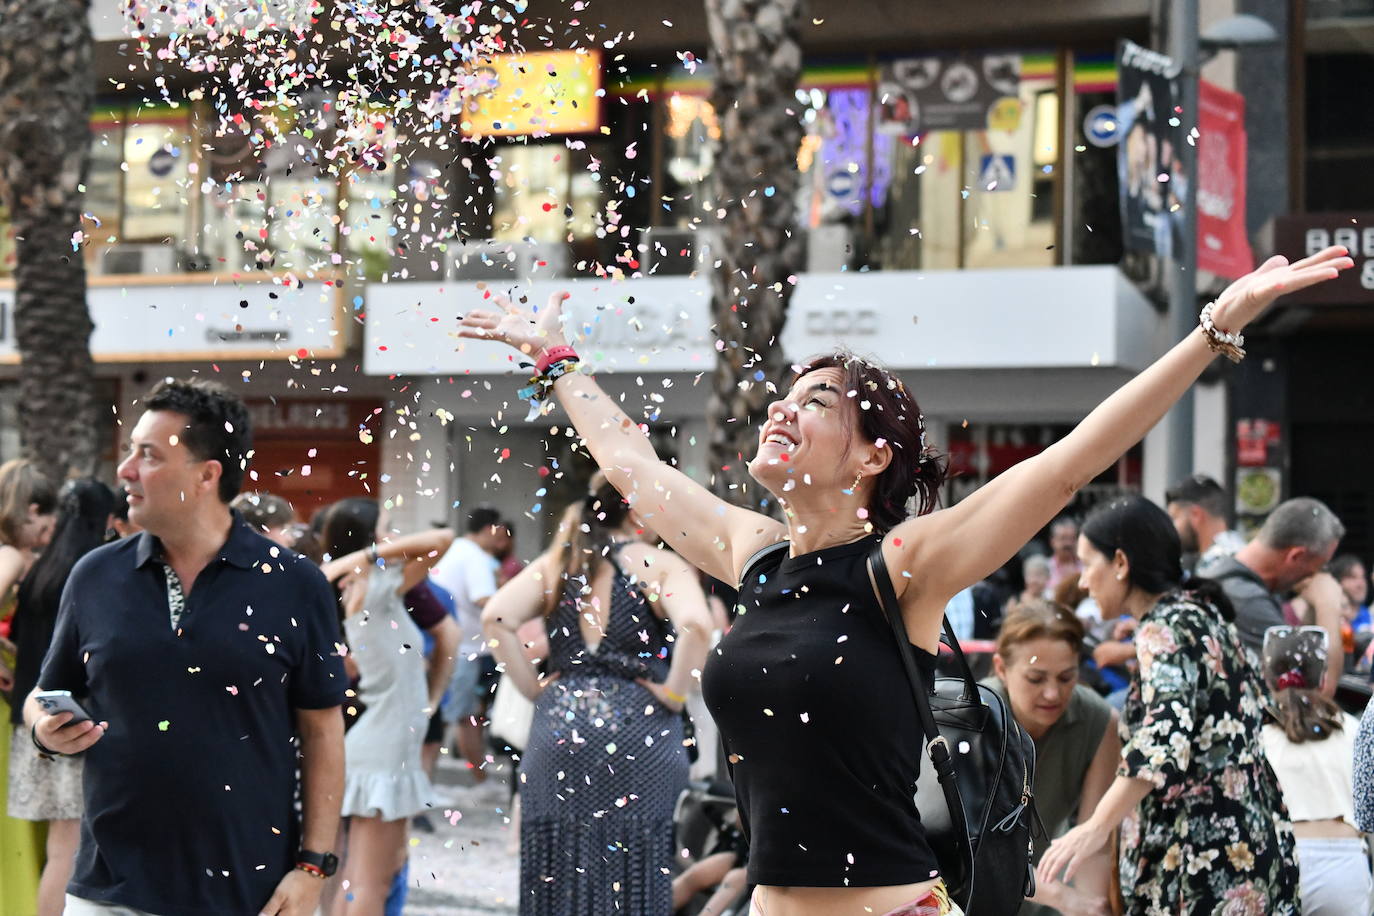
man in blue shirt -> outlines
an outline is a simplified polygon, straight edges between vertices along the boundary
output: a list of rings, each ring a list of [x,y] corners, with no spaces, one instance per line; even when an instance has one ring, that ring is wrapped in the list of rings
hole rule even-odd
[[[67,899],[67,914],[248,915],[307,916],[315,911],[324,877],[338,864],[330,851],[338,829],[344,758],[341,704],[348,684],[339,653],[338,616],[334,595],[313,563],[254,532],[228,505],[240,488],[251,447],[249,420],[243,404],[220,385],[199,380],[164,382],[149,392],[118,473],[129,495],[130,517],[145,533],[98,549],[78,562],[64,591],[54,638],[40,676],[38,690],[69,690],[93,717],[72,725],[70,713],[46,714],[31,694],[24,711],[36,746],[45,753],[85,754],[85,809],[80,848]],[[301,811],[295,810],[298,765]]]

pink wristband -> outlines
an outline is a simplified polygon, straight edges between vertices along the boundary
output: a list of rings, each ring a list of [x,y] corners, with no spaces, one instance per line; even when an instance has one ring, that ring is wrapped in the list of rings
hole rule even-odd
[[[578,359],[578,355],[572,346],[565,345],[557,345],[545,351],[543,355],[536,361],[536,369],[538,374],[543,375],[553,363],[566,358]]]

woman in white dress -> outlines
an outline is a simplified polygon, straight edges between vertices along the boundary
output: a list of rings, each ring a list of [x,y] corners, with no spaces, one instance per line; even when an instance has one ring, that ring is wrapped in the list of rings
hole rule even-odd
[[[348,498],[328,508],[322,534],[330,560],[323,566],[326,577],[338,583],[350,673],[358,678],[356,702],[363,710],[345,737],[345,787],[341,812],[350,822],[340,890],[333,903],[333,916],[381,916],[394,876],[404,863],[409,819],[432,805],[432,789],[421,765],[421,750],[428,720],[440,697],[428,695],[422,634],[406,610],[402,596],[427,576],[430,568],[454,540],[451,531],[441,530],[388,539],[376,501]]]

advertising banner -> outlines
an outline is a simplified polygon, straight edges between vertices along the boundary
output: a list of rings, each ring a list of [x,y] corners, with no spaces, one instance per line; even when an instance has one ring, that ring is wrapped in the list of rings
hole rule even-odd
[[[1245,105],[1243,96],[1202,81],[1200,85],[1198,123],[1198,186],[1197,197],[1198,267],[1229,279],[1235,279],[1254,269],[1254,260],[1246,229],[1246,158]]]
[[[1191,178],[1183,173],[1179,151],[1186,135],[1178,109],[1178,68],[1172,58],[1123,40],[1118,52],[1118,135],[1117,158],[1124,245],[1129,249],[1172,258],[1182,242],[1182,206],[1184,183]]]
[[[956,57],[930,56],[889,61],[882,66],[878,82],[879,129],[885,133],[912,136],[936,130],[985,130],[989,128],[989,117],[1000,100],[1018,95],[1021,77],[1021,56],[1016,54],[975,54]]]

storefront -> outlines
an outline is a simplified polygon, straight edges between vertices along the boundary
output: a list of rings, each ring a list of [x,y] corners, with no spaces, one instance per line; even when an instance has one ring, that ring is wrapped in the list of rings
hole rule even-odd
[[[969,455],[968,426],[1002,435],[1008,424],[1064,430],[1150,361],[1162,319],[1112,266],[1045,270],[882,272],[802,275],[781,344],[788,355],[798,359],[842,344],[898,370],[911,386],[931,424],[933,441],[958,455]],[[454,318],[484,295],[473,283],[409,283],[373,288],[363,344],[363,369],[369,376],[400,376],[418,388],[425,442],[447,437],[449,474],[428,476],[426,485],[443,488],[445,502],[462,506],[491,503],[515,518],[522,545],[542,539],[551,513],[572,497],[565,478],[585,479],[588,467],[572,456],[566,422],[558,413],[527,423],[527,407],[514,393],[524,380],[516,359],[501,345],[457,338]],[[706,408],[716,345],[709,314],[709,284],[704,277],[541,281],[520,288],[535,303],[557,288],[570,289],[569,311],[582,353],[632,418],[647,425],[689,476],[706,481]],[[1138,455],[1115,470],[1105,485],[1139,486],[1143,477]],[[948,496],[961,496],[957,482]]]

